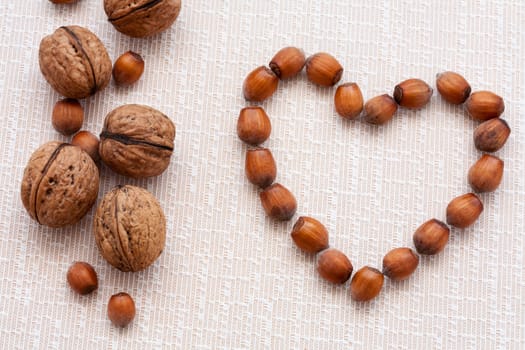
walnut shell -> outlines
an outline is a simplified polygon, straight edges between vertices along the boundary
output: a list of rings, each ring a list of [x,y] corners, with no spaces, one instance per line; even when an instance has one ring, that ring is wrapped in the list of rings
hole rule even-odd
[[[159,175],[168,167],[173,150],[175,134],[175,125],[168,117],[156,109],[147,106],[132,104],[128,104],[117,108],[107,115],[100,136],[99,153],[104,163],[117,173],[135,178],[141,178]]]
[[[48,83],[59,93],[66,97],[79,99],[87,97],[106,87],[111,79],[112,62],[103,44],[96,35],[87,29],[79,26],[62,26],[52,34],[43,38],[40,44],[39,53],[39,62],[41,71]]]
[[[119,31],[132,37],[147,37],[162,32],[171,26],[177,18],[180,12],[181,6],[181,0],[104,0],[104,8],[110,23]]]
[[[153,263],[163,251],[165,243],[166,229],[166,221],[162,208],[153,195],[144,189],[133,186],[127,185],[125,186],[118,186],[104,196],[97,210],[94,220],[94,234],[97,245],[103,257],[112,265],[122,271],[138,271],[144,269]]]
[[[97,166],[86,152],[82,151],[79,147],[56,141],[52,141],[43,145],[33,153],[25,169],[21,186],[21,198],[24,206],[32,218],[41,224],[53,227],[61,227],[78,222],[89,210],[97,199],[99,185],[99,174]]]

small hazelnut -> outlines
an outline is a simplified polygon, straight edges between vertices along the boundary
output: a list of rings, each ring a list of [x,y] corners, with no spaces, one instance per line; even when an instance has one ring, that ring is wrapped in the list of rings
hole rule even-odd
[[[66,136],[72,135],[80,129],[83,123],[84,115],[83,109],[80,103],[75,99],[68,98],[58,101],[55,105],[52,114],[52,124],[56,131]]]
[[[109,300],[107,309],[108,317],[115,326],[122,327],[126,327],[134,319],[136,312],[135,304],[131,296],[123,291],[119,293],[111,296],[110,300]]]
[[[316,219],[309,217],[301,216],[294,225],[291,234],[291,236],[296,246],[305,252],[310,253],[316,253],[328,248],[329,245],[328,232],[324,225]]]
[[[276,76],[282,80],[294,77],[301,72],[305,64],[305,56],[302,50],[298,48],[294,47],[285,47],[276,53],[276,55],[272,59],[269,64],[269,66],[276,75]]]
[[[480,121],[485,121],[490,119],[499,117],[503,112],[505,107],[503,99],[499,96],[492,92],[488,91],[479,91],[472,93],[465,103],[465,107],[469,115],[474,119]]]
[[[436,86],[438,91],[445,100],[450,103],[455,104],[462,104],[469,96],[471,92],[471,87],[464,77],[457,73],[449,71],[440,73],[436,75]]]
[[[378,270],[374,268],[368,266],[364,266],[355,273],[351,281],[350,286],[351,296],[353,300],[358,301],[368,301],[376,297],[380,292],[382,288],[384,280],[383,274]]]
[[[418,265],[419,261],[419,257],[412,249],[403,247],[404,248],[396,248],[392,250],[386,254],[383,260],[383,274],[393,280],[399,281],[407,279],[414,272]]]
[[[320,86],[329,87],[334,85],[341,80],[343,72],[343,68],[336,58],[329,54],[328,53],[320,52],[309,57],[306,62],[306,71],[308,79],[315,84]]]
[[[361,91],[359,87],[356,83],[347,83],[341,85],[338,87],[334,96],[334,102],[337,113],[342,117],[348,119],[354,119],[359,116],[363,108],[363,97]]]
[[[251,101],[260,102],[265,100],[273,95],[277,88],[279,80],[273,71],[268,68],[264,66],[260,66],[248,74],[243,84],[243,91],[245,99]]]
[[[92,292],[98,288],[98,280],[96,272],[93,267],[89,264],[85,262],[74,262],[68,270],[66,275],[68,283],[73,290],[79,294],[84,295],[88,294]]]
[[[511,130],[506,121],[502,119],[498,118],[494,118],[486,121],[482,123],[475,129],[474,134],[474,142],[477,149],[481,151],[488,152],[494,152],[502,148],[506,142],[510,134]]]
[[[421,108],[429,102],[431,97],[433,93],[433,89],[425,82],[419,79],[413,79],[415,78],[406,80],[395,86],[394,92],[393,96],[395,100],[400,106],[411,109],[416,109]]]
[[[391,96],[384,94],[372,98],[367,101],[364,107],[364,120],[369,123],[374,124],[380,125],[385,123],[389,121],[394,115],[398,108],[397,104]]]
[[[325,250],[320,253],[317,262],[317,270],[321,277],[330,282],[337,284],[343,284],[349,279],[353,270],[353,267],[350,261],[344,253],[336,249],[331,248]]]
[[[297,203],[295,197],[290,191],[280,184],[275,183],[270,186],[260,193],[261,202],[266,213],[270,217],[282,221],[286,221],[292,218],[297,209]]]
[[[128,86],[133,84],[138,81],[143,73],[144,69],[144,61],[140,55],[132,51],[128,51],[120,56],[115,62],[112,72],[113,77],[117,85]]]
[[[483,205],[478,196],[473,193],[469,193],[462,195],[455,198],[449,203],[446,210],[447,224],[451,225],[458,228],[466,228],[474,223],[483,211]]]
[[[478,161],[471,166],[468,173],[468,181],[472,188],[476,192],[491,192],[497,189],[501,182],[503,176],[504,162],[499,158],[485,153]]]
[[[240,112],[237,124],[237,133],[239,138],[246,143],[253,145],[257,145],[267,140],[271,132],[271,123],[269,118],[263,108],[259,107],[245,107]]]
[[[428,255],[433,255],[438,253],[443,250],[448,241],[450,230],[446,224],[436,219],[432,219],[427,221],[417,228],[413,236],[414,246],[419,254]]]
[[[94,160],[92,161],[99,162],[100,158],[98,150],[99,146],[99,139],[95,135],[88,131],[81,131],[74,135],[71,141],[71,144],[79,147],[87,153]]]
[[[248,150],[246,154],[245,168],[246,176],[251,183],[264,189],[272,184],[275,179],[277,170],[275,161],[269,149],[265,148],[259,148],[257,149]]]

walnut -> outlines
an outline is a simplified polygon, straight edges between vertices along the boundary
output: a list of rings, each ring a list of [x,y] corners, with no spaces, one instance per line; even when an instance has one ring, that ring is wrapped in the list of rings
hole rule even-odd
[[[104,8],[110,22],[117,30],[132,37],[147,37],[162,32],[171,26],[178,17],[181,7],[181,0],[104,0]]]
[[[109,56],[103,44],[94,33],[85,28],[78,26],[64,26],[57,29],[54,33],[43,38],[40,44],[39,55],[39,62],[42,73],[49,84],[59,93],[68,98],[84,98],[93,94],[107,86],[111,77],[112,64]]]
[[[52,141],[43,145],[33,153],[25,169],[21,187],[21,197],[24,206],[32,218],[41,224],[53,227],[61,227],[78,222],[89,210],[97,199],[99,185],[99,173],[97,167],[89,155],[76,146],[56,141]]]
[[[119,174],[136,178],[156,176],[162,173],[168,167],[173,150],[175,134],[175,126],[168,117],[156,109],[147,106],[132,104],[128,104],[117,108],[107,115],[104,124],[100,137],[99,154],[106,165]]]
[[[97,210],[94,220],[94,234],[97,245],[103,257],[112,265],[122,271],[138,271],[144,269],[153,263],[164,249],[166,232],[166,222],[164,214],[160,205],[153,195],[144,189],[133,186],[127,185],[125,186],[118,186],[104,196]]]

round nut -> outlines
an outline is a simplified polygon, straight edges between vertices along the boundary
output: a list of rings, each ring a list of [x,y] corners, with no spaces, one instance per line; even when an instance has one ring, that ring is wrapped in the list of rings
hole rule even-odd
[[[286,221],[292,218],[297,209],[297,202],[293,194],[285,187],[278,183],[274,183],[259,194],[261,202],[266,213],[270,217],[282,221]]]
[[[444,72],[440,73],[436,76],[436,86],[438,91],[445,100],[450,103],[455,104],[462,104],[469,96],[471,92],[471,87],[464,77],[457,73],[449,71]]]
[[[364,266],[356,272],[351,281],[350,286],[351,296],[353,300],[358,301],[368,301],[376,297],[380,292],[382,288],[384,281],[384,277],[382,273],[378,270],[374,268],[368,266]]]
[[[433,93],[433,89],[425,82],[423,80],[412,78],[404,81],[395,86],[393,96],[395,100],[400,106],[411,109],[416,109],[424,107],[430,100]]]
[[[175,133],[175,125],[168,117],[156,109],[144,105],[129,104],[117,108],[106,116],[103,128],[100,137],[99,154],[104,163],[117,173],[135,178],[142,178],[156,176],[162,173],[168,166],[173,152]]]
[[[87,153],[88,153],[91,158],[97,163],[100,159],[98,151],[99,147],[99,139],[95,135],[88,131],[81,131],[74,135],[71,141],[71,144],[79,147]]]
[[[269,66],[279,79],[283,80],[294,77],[300,73],[304,66],[306,61],[304,53],[301,49],[294,47],[285,47],[276,53],[270,62]]]
[[[448,241],[450,230],[446,224],[436,219],[432,219],[427,221],[417,228],[413,236],[414,246],[419,254],[428,255],[433,255],[438,253],[443,250]]]
[[[98,280],[96,272],[93,267],[89,264],[85,262],[74,262],[70,267],[67,272],[66,276],[68,283],[73,290],[79,294],[84,295],[88,294],[92,292],[98,288]]]
[[[458,228],[465,228],[473,224],[481,214],[484,208],[482,203],[478,196],[473,193],[468,193],[463,195],[462,195],[455,198],[449,203],[446,209],[446,220],[448,224]]]
[[[333,86],[341,79],[343,72],[343,68],[336,58],[327,53],[321,52],[313,55],[308,58],[305,65],[307,77],[310,81],[317,85],[327,87]]]
[[[21,187],[21,198],[24,206],[32,218],[42,225],[53,227],[61,227],[78,222],[89,210],[97,199],[99,185],[99,173],[96,165],[86,152],[77,147],[56,141],[52,141],[43,145],[33,153],[25,169]]]
[[[475,129],[474,134],[474,140],[476,148],[481,151],[488,152],[494,152],[502,148],[506,142],[511,132],[510,128],[506,121],[500,118],[494,118],[486,121],[482,123]]]
[[[503,176],[504,162],[499,158],[485,153],[479,160],[470,167],[468,174],[468,181],[474,191],[479,193],[484,192],[491,192],[496,190],[500,184]]]
[[[310,253],[316,253],[328,248],[329,244],[328,232],[325,226],[317,220],[311,217],[301,216],[294,225],[291,234],[291,236],[296,246],[305,252]]]
[[[269,118],[263,108],[259,107],[245,107],[240,112],[237,124],[237,133],[239,138],[246,143],[253,145],[257,145],[267,140],[271,132],[271,123]]]
[[[419,257],[412,249],[403,247],[404,248],[397,248],[393,249],[386,254],[383,260],[383,274],[393,280],[399,281],[407,279],[414,272],[417,267],[419,263]]]
[[[121,55],[116,61],[113,67],[112,75],[117,85],[128,86],[133,84],[139,80],[144,70],[144,61],[140,55],[132,51],[128,51]]]
[[[266,148],[259,148],[255,149],[249,150],[246,153],[245,168],[245,172],[248,179],[251,183],[263,189],[271,185],[275,180],[277,172],[276,163],[270,150]]]
[[[110,300],[109,300],[107,309],[108,317],[112,323],[116,326],[121,327],[126,327],[134,318],[136,313],[136,309],[135,304],[132,298],[129,294],[122,292],[111,296]]]
[[[144,189],[129,185],[124,186],[118,186],[104,196],[97,210],[94,220],[94,233],[96,242],[101,254],[111,265],[124,272],[142,270],[148,267],[157,259],[164,249],[166,233],[166,222],[164,214],[160,205],[153,195]]]
[[[43,38],[40,44],[39,53],[39,63],[41,71],[48,83],[59,93],[66,97],[79,99],[87,97],[106,87],[110,81],[112,65],[108,54],[103,44],[96,35],[87,29],[79,26],[64,26],[57,29],[54,33]]]
[[[120,32],[132,37],[147,37],[164,31],[170,27],[175,21],[180,13],[181,5],[181,0],[104,0],[104,9],[108,17],[109,22]]]
[[[261,102],[272,96],[278,87],[279,79],[272,70],[264,66],[260,66],[248,74],[244,81],[243,86],[243,92],[245,99],[250,101]]]
[[[350,261],[346,255],[337,249],[330,248],[321,252],[318,257],[317,264],[317,270],[321,277],[330,282],[337,284],[343,284],[349,279],[353,271],[353,267]]]
[[[73,134],[79,130],[82,126],[84,118],[84,114],[83,109],[80,103],[75,99],[70,99],[69,98],[62,100],[58,101],[55,105],[52,114],[52,124],[55,129],[56,130],[63,135],[68,136]]]
[[[338,87],[334,96],[334,102],[337,113],[342,117],[348,119],[353,119],[357,118],[360,114],[363,108],[363,97],[361,91],[359,87],[356,83],[345,83]]]
[[[380,125],[385,123],[392,119],[398,108],[397,104],[391,96],[384,94],[372,98],[367,101],[364,106],[364,115],[363,117],[365,121],[371,124]]]
[[[469,115],[474,119],[480,121],[485,121],[490,119],[499,117],[503,113],[505,108],[504,101],[500,96],[490,91],[478,91],[471,94],[465,103],[465,107]]]

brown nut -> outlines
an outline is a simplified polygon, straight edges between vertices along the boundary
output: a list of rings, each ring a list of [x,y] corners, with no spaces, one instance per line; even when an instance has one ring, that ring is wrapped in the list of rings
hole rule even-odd
[[[374,299],[380,292],[382,288],[384,281],[384,277],[382,273],[378,270],[374,268],[368,266],[364,266],[356,272],[352,278],[350,285],[351,296],[353,300],[358,301],[368,301]]]
[[[436,75],[436,86],[438,91],[445,100],[450,103],[455,104],[460,104],[464,103],[469,96],[471,92],[471,87],[464,77],[457,73],[449,71],[440,73]]]
[[[266,213],[270,217],[282,221],[286,221],[292,218],[297,209],[297,203],[295,197],[290,191],[280,184],[275,183],[270,186],[260,193],[261,202]]]
[[[148,106],[129,104],[117,108],[106,116],[100,139],[99,154],[104,163],[117,173],[135,178],[142,178],[160,175],[168,166],[173,152],[175,133],[175,126],[171,120],[161,112]]]
[[[343,68],[336,58],[329,54],[328,53],[320,52],[309,57],[306,62],[306,73],[309,80],[315,84],[320,86],[329,87],[334,85],[340,81],[343,73]]]
[[[483,211],[483,205],[478,196],[473,193],[468,193],[463,195],[462,195],[455,198],[449,203],[446,210],[447,224],[460,228],[466,228],[474,223]]]
[[[446,224],[436,219],[432,219],[427,221],[417,228],[413,236],[414,246],[419,254],[428,255],[433,255],[442,251],[447,243],[448,242],[450,230]]]
[[[60,133],[66,136],[72,135],[76,132],[81,128],[83,123],[84,115],[83,109],[80,103],[75,99],[68,99],[59,100],[55,105],[52,114],[52,124],[55,129]]]
[[[39,53],[39,63],[41,71],[48,83],[59,93],[68,98],[84,98],[94,94],[98,91],[104,89],[110,81],[112,64],[105,47],[96,35],[87,29],[79,26],[64,26],[57,29],[54,33],[43,38],[40,44]]]
[[[144,70],[144,61],[140,55],[132,51],[128,51],[120,56],[116,61],[113,67],[112,74],[115,81],[117,85],[128,86],[133,84],[139,80]]]
[[[500,118],[494,118],[486,121],[482,123],[475,129],[474,134],[474,142],[477,149],[481,151],[488,152],[494,152],[502,148],[506,142],[510,134],[511,130],[506,121]]]
[[[354,119],[358,117],[361,112],[363,108],[363,97],[361,91],[359,87],[356,83],[347,83],[341,85],[338,87],[334,96],[334,102],[337,113],[342,117],[348,119]]]
[[[367,101],[364,107],[364,120],[369,123],[379,125],[383,124],[389,121],[394,115],[398,108],[397,104],[391,96],[385,94],[374,97]]]
[[[111,265],[124,272],[143,270],[152,264],[160,255],[164,249],[166,233],[166,221],[162,208],[153,195],[144,189],[129,185],[124,186],[118,186],[104,196],[96,212],[94,220],[94,233],[96,242],[101,254]]]
[[[167,30],[176,20],[181,10],[181,0],[104,0],[104,9],[108,17],[108,21],[120,32],[129,36],[138,38],[150,36]]]
[[[475,192],[491,192],[497,189],[501,182],[503,176],[504,162],[499,158],[485,153],[479,160],[470,167],[468,174],[468,180],[470,185]]]
[[[260,102],[265,100],[273,95],[277,88],[279,80],[272,70],[264,66],[260,66],[248,74],[244,81],[243,86],[243,92],[245,99],[251,101]]]
[[[433,93],[433,89],[425,82],[419,79],[412,78],[404,81],[397,85],[395,87],[393,96],[395,100],[400,106],[411,109],[416,109],[424,107],[430,100]]]
[[[79,294],[84,295],[88,294],[92,292],[98,288],[98,280],[96,272],[93,267],[89,264],[85,262],[74,262],[68,270],[66,275],[68,283],[73,290]]]
[[[472,93],[465,103],[465,107],[469,115],[474,119],[480,121],[485,121],[490,119],[499,117],[503,112],[505,107],[503,99],[499,96],[492,92],[488,91],[479,91]]]
[[[135,304],[131,296],[125,292],[121,292],[111,296],[110,300],[109,300],[107,309],[108,317],[112,323],[116,326],[121,327],[126,327],[134,318],[136,313],[136,309]]]
[[[304,66],[306,61],[304,53],[301,49],[294,47],[285,47],[276,53],[276,54],[272,59],[269,64],[269,66],[276,76],[282,80],[294,77],[300,73]]]
[[[95,135],[88,131],[81,131],[74,135],[71,141],[71,144],[79,147],[89,155],[93,160],[96,164],[100,160],[99,151],[98,153],[99,145],[99,139]]]
[[[24,206],[32,218],[42,225],[53,227],[61,227],[78,222],[90,209],[96,200],[99,187],[99,174],[97,166],[87,154],[79,148],[62,142],[52,141],[43,145],[33,153],[24,171],[21,189],[21,198]]]
[[[248,150],[246,154],[245,169],[246,176],[251,183],[264,189],[272,184],[275,179],[277,171],[276,168],[276,164],[272,154],[268,148],[259,148],[258,149]]]
[[[398,281],[407,279],[414,272],[418,265],[419,261],[419,257],[412,249],[403,247],[404,248],[396,248],[387,253],[383,259],[383,274],[388,277],[392,280]]]
[[[297,220],[292,229],[291,236],[297,247],[307,253],[316,253],[328,248],[329,244],[328,231],[322,223],[311,217],[302,216]]]
[[[323,279],[335,284],[343,284],[349,279],[353,270],[353,267],[350,261],[345,254],[338,250],[337,249],[329,248],[320,253],[317,260],[317,271]]]
[[[271,132],[271,123],[269,118],[263,108],[259,107],[245,107],[240,112],[237,124],[237,133],[239,138],[246,143],[253,145],[257,145],[267,140]]]

